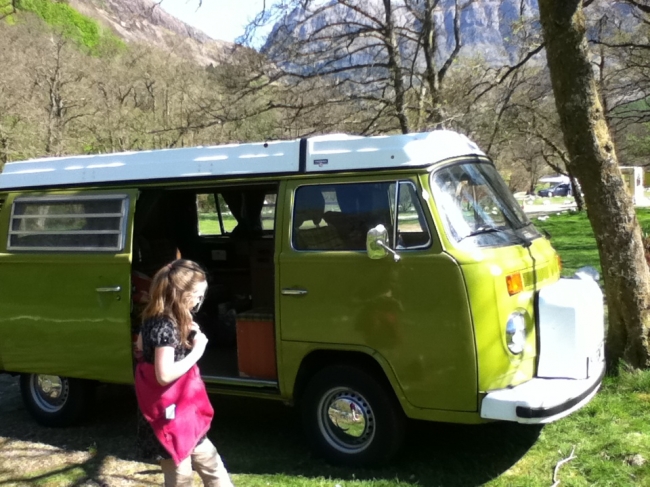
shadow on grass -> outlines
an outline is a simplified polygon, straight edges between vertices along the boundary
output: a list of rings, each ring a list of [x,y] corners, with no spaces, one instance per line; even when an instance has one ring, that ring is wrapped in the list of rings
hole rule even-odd
[[[236,398],[216,398],[215,405],[219,410],[213,426],[214,439],[223,453],[229,469],[235,473],[252,473],[259,474],[278,473],[311,477],[329,477],[346,480],[359,479],[378,479],[395,480],[422,485],[468,486],[481,485],[498,476],[515,464],[534,444],[542,429],[514,424],[458,425],[410,421],[405,445],[391,464],[383,468],[367,469],[334,467],[313,456],[307,448],[302,434],[297,410],[273,403],[249,401]]]
[[[210,436],[222,455],[230,472],[234,474],[281,475],[314,478],[320,477],[346,480],[381,479],[419,485],[472,486],[481,485],[498,476],[515,464],[535,444],[541,428],[512,424],[491,424],[476,426],[450,425],[410,421],[405,445],[396,459],[388,466],[372,469],[334,467],[313,456],[307,447],[301,432],[298,411],[275,402],[223,396],[213,396],[215,415]],[[91,417],[81,426],[62,429],[45,428],[38,425],[29,417],[17,398],[7,408],[4,384],[0,382],[0,438],[42,443],[65,450],[93,452],[87,460],[74,466],[83,473],[78,472],[68,485],[88,485],[88,479],[100,485],[106,476],[101,470],[108,458],[137,462],[134,447],[136,401],[131,388],[118,386],[100,386],[97,391],[97,404]],[[159,471],[156,465],[133,463],[135,470],[125,473],[119,469],[110,477],[116,482],[122,477],[140,485],[148,484]],[[13,475],[0,481],[0,485],[30,482],[42,484],[62,472],[55,469],[45,474]]]

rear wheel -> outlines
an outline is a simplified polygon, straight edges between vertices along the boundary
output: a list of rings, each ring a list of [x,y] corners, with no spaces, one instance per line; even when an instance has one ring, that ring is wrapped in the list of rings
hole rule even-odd
[[[23,401],[30,414],[41,424],[48,426],[67,426],[76,423],[82,419],[92,401],[92,390],[90,384],[86,381],[53,375],[37,374],[22,374],[20,382]]]
[[[310,442],[315,450],[331,462],[350,465],[364,465],[375,464],[386,460],[395,454],[403,442],[405,417],[392,391],[372,374],[361,369],[349,366],[333,366],[322,370],[315,375],[308,384],[301,402],[303,426]]]

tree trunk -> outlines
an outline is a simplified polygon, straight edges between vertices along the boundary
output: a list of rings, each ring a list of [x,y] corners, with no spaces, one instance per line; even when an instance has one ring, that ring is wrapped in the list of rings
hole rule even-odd
[[[436,27],[434,21],[434,5],[433,0],[425,0],[425,4],[423,8],[424,12],[422,19],[422,49],[426,67],[424,73],[424,78],[428,87],[430,98],[430,106],[429,115],[427,118],[427,127],[432,124],[436,129],[441,128],[444,117],[442,110],[442,103],[440,91],[440,86],[436,64],[436,56],[438,48]]]
[[[9,139],[6,135],[0,134],[0,173],[3,170],[4,166],[8,161],[9,143]]]
[[[553,88],[566,146],[570,156],[569,171],[580,181],[585,197],[589,219],[595,234],[603,273],[609,318],[606,348],[608,365],[611,370],[622,359],[635,368],[648,368],[650,364],[648,345],[650,318],[648,307],[650,303],[650,273],[644,257],[641,232],[631,197],[627,192],[618,165],[615,150],[604,115],[588,53],[585,19],[581,0],[539,0],[540,16]]]
[[[576,203],[576,208],[578,212],[583,211],[584,207],[584,203],[582,195],[581,188],[576,179],[569,171],[570,184],[571,186],[571,193]]]
[[[391,0],[383,0],[385,12],[385,27],[386,45],[388,57],[388,65],[392,80],[392,84],[395,93],[394,102],[396,116],[399,122],[400,128],[403,134],[411,133],[409,121],[406,113],[405,88],[402,76],[400,53],[393,18],[393,12]]]

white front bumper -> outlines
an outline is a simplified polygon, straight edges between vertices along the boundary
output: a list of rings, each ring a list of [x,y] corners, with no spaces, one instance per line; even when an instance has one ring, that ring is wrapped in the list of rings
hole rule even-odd
[[[587,379],[557,379],[536,378],[512,388],[499,390],[488,393],[483,400],[481,406],[481,417],[485,419],[503,420],[531,424],[549,423],[566,416],[579,409],[590,401],[599,389],[605,370],[604,361],[590,363],[592,368]]]

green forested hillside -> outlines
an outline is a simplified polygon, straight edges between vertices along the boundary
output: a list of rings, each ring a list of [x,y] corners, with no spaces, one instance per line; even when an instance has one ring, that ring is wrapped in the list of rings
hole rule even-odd
[[[89,53],[96,55],[111,53],[126,47],[123,41],[108,30],[103,28],[94,20],[81,14],[66,3],[58,2],[52,2],[48,0],[16,0],[15,5],[18,10],[22,11],[33,12],[50,26],[81,47],[87,48]]]

